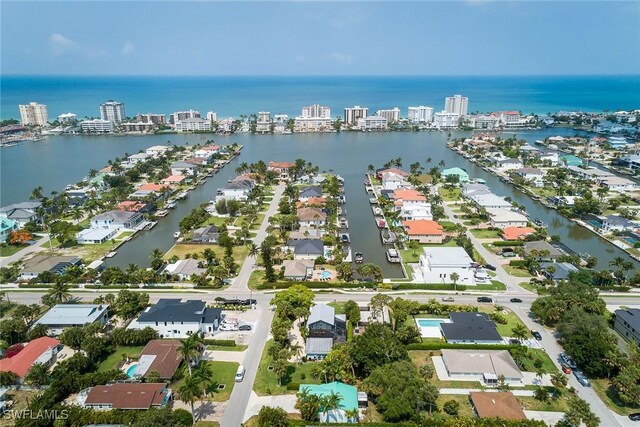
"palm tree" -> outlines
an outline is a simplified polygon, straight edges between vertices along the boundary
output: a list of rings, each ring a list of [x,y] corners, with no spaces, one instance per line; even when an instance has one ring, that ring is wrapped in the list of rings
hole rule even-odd
[[[79,224],[80,219],[83,217],[83,213],[81,208],[77,207],[73,209],[72,214],[72,218],[76,221],[76,225]]]
[[[331,393],[322,397],[321,400],[323,413],[326,417],[325,421],[328,421],[328,413],[336,409],[340,408],[340,401],[342,400],[342,396],[334,391],[331,391]]]
[[[195,401],[203,397],[204,392],[202,383],[202,379],[199,377],[189,376],[182,385],[178,388],[177,393],[180,399],[181,400],[190,404],[192,416],[193,423],[195,424],[196,418],[195,420],[194,401]]]
[[[528,331],[526,327],[523,324],[519,323],[517,325],[512,328],[512,333],[513,337],[521,341],[523,340],[527,337]]]
[[[188,338],[179,340],[181,344],[178,350],[179,353],[183,358],[187,364],[188,368],[189,376],[192,376],[191,362],[197,356],[198,352],[198,346],[196,340],[193,338],[198,334],[192,334]]]
[[[152,250],[150,256],[151,259],[160,259],[163,257],[163,253],[160,249],[156,248]]]
[[[457,285],[457,282],[460,278],[459,274],[457,272],[453,272],[450,276],[451,279],[454,285],[454,290],[457,290],[456,283]]]
[[[60,304],[67,301],[71,298],[70,287],[68,284],[61,282],[56,282],[52,286],[47,293],[47,296],[56,304]]]
[[[359,419],[359,412],[357,408],[352,408],[354,409],[345,410],[345,415],[348,421],[350,421],[357,422]]]

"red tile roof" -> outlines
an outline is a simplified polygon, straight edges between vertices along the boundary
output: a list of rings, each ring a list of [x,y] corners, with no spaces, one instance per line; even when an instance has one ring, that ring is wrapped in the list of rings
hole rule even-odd
[[[426,201],[426,197],[418,191],[413,189],[402,189],[400,190],[395,190],[391,197],[395,200],[412,201]]]
[[[493,418],[495,417],[505,419],[522,420],[527,419],[518,401],[511,392],[470,392],[470,398],[479,418]]]
[[[25,345],[24,349],[12,357],[0,360],[0,371],[12,371],[20,378],[24,377],[36,360],[44,353],[48,350],[60,345],[60,341],[50,337],[42,337],[31,341]]]
[[[152,340],[147,343],[140,355],[140,356],[149,355],[155,355],[156,357],[150,365],[145,374],[146,378],[151,372],[156,371],[160,374],[160,378],[171,379],[179,366],[183,359],[178,352],[178,349],[181,345],[179,341],[175,340]]]
[[[178,183],[186,179],[186,177],[181,175],[170,175],[162,180],[163,183]]]
[[[522,238],[527,235],[535,233],[536,229],[529,227],[507,227],[502,230],[503,236],[505,240],[514,240]]]
[[[269,169],[275,168],[282,169],[287,169],[291,168],[295,166],[295,163],[291,162],[280,162],[270,161],[269,164]]]
[[[117,209],[123,211],[131,211],[136,212],[142,209],[146,206],[146,204],[141,202],[135,201],[122,201],[124,202],[120,202],[117,206]]]
[[[435,221],[429,220],[412,220],[408,221],[403,221],[403,225],[408,235],[443,235],[443,230],[441,225]]]
[[[163,191],[168,187],[165,185],[149,183],[145,183],[147,184],[142,184],[138,189],[138,190],[149,191],[154,191],[159,192]]]
[[[165,389],[166,385],[163,383],[118,383],[114,384],[93,386],[85,401],[86,405],[111,405],[113,409],[148,409],[154,406],[161,406],[164,398],[169,391]]]

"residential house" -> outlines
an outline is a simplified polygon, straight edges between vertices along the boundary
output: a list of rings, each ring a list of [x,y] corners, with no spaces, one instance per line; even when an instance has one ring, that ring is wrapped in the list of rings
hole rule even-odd
[[[509,209],[499,208],[488,208],[487,212],[490,218],[490,223],[491,227],[502,229],[509,227],[526,227],[528,224],[528,220],[526,216],[522,214]]]
[[[449,316],[450,322],[448,323],[444,322],[439,325],[443,336],[448,343],[467,344],[503,344],[503,340],[497,330],[495,322],[491,320],[486,313],[472,312],[451,312]]]
[[[322,240],[310,239],[303,239],[299,240],[288,240],[286,246],[289,251],[293,252],[294,258],[296,260],[314,260],[324,255],[324,243]]]
[[[473,202],[479,207],[487,209],[500,209],[498,208],[508,209],[512,208],[511,203],[506,200],[502,197],[496,195],[492,193],[487,194],[476,194],[470,197]]]
[[[401,188],[405,188],[411,186],[406,179],[402,175],[392,172],[383,172],[381,175],[381,181],[383,189],[391,190],[395,190]]]
[[[414,273],[418,273],[420,277],[415,277],[425,283],[452,283],[451,274],[457,273],[459,277],[457,283],[465,285],[476,285],[475,270],[472,266],[473,261],[462,247],[424,247],[423,252],[420,256],[418,268],[414,268]]]
[[[195,175],[196,171],[196,165],[182,161],[178,161],[171,164],[171,175],[182,175],[186,176]]]
[[[325,234],[324,230],[316,228],[306,227],[301,227],[296,231],[291,231],[289,234],[289,240],[315,239],[322,239]]]
[[[301,189],[299,193],[299,197],[298,199],[302,202],[306,202],[312,198],[321,198],[323,194],[321,186],[309,186]]]
[[[131,155],[127,157],[127,163],[134,165],[140,163],[144,162],[148,159],[152,157],[152,154],[149,154],[145,152],[141,152],[143,153],[138,153]]]
[[[311,309],[307,324],[308,332],[306,344],[306,350],[307,358],[318,359],[322,359],[330,352],[332,345],[336,342],[344,342],[346,339],[346,316],[343,314],[336,315],[334,308],[326,304],[316,304]],[[327,347],[328,339],[332,340],[331,346]],[[317,341],[318,339],[326,341]]]
[[[7,241],[10,236],[12,232],[18,229],[18,224],[16,221],[6,218],[0,218],[0,243]]]
[[[49,310],[40,318],[34,322],[34,326],[39,325],[43,325],[47,326],[49,335],[57,336],[61,334],[65,328],[72,327],[80,327],[90,324],[96,324],[105,325],[109,319],[108,309],[109,305],[95,304],[57,304]]]
[[[523,248],[525,256],[530,256],[536,254],[539,261],[543,261],[554,260],[566,254],[561,250],[547,242],[543,240],[538,241],[533,241],[525,242]]]
[[[218,327],[221,317],[221,309],[206,307],[206,302],[199,300],[161,299],[153,306],[146,308],[136,320],[130,324],[129,329],[142,329],[149,327],[157,331],[161,338],[185,338],[194,333],[201,333],[205,335],[211,335]]]
[[[629,308],[627,309],[619,309],[615,310],[615,314],[614,329],[624,338],[633,342],[640,347],[640,309],[636,308]]]
[[[216,198],[219,199],[245,201],[247,200],[252,190],[255,186],[255,181],[248,179],[242,179],[240,180],[234,180],[230,182],[223,188],[218,190]]]
[[[470,399],[473,409],[479,418],[496,418],[512,420],[526,420],[527,418],[518,401],[514,395],[510,392],[476,392],[470,392]]]
[[[628,192],[633,192],[638,190],[638,186],[635,182],[628,179],[616,176],[612,176],[608,177],[605,177],[600,180],[601,185],[607,188],[608,190],[621,193]]]
[[[178,276],[179,280],[190,280],[193,275],[199,276],[207,272],[206,268],[199,267],[200,262],[197,260],[189,258],[191,259],[179,260],[174,263],[166,265],[164,271],[165,274],[173,275]]]
[[[217,243],[219,236],[219,231],[215,225],[209,225],[211,226],[202,227],[194,230],[190,242],[193,243],[210,244]]]
[[[161,184],[168,186],[177,186],[181,184],[186,181],[186,176],[182,175],[171,175],[161,180]]]
[[[515,172],[527,181],[533,181],[537,183],[542,183],[542,179],[545,174],[542,170],[535,168],[527,167],[519,169]]]
[[[80,392],[76,400],[81,407],[96,410],[110,410],[114,409],[127,410],[148,410],[152,408],[160,408],[168,405],[172,398],[172,392],[165,383],[141,383],[124,382],[104,385],[98,385]]]
[[[296,179],[291,173],[291,169],[295,167],[295,163],[291,162],[280,162],[270,161],[268,166],[268,170],[275,171],[278,175],[279,179],[283,180]]]
[[[561,155],[559,159],[559,164],[566,166],[582,166],[584,161],[580,158],[574,155]]]
[[[55,360],[57,354],[62,347],[60,341],[54,338],[48,337],[41,337],[28,342],[21,351],[10,358],[5,358],[0,360],[0,371],[5,372],[14,372],[17,376],[20,382],[34,364],[39,363],[47,365],[51,365]]]
[[[116,209],[123,211],[137,212],[144,213],[150,212],[153,208],[153,205],[138,201],[127,200],[122,202],[116,205]]]
[[[427,202],[426,198],[423,194],[416,190],[412,189],[396,189],[391,195],[394,205],[394,209],[400,211],[403,207],[420,205],[422,206]]]
[[[447,181],[447,177],[452,176],[457,177],[457,182],[462,183],[469,182],[470,178],[468,174],[464,169],[457,167],[445,169],[441,172],[444,181]]]
[[[161,380],[170,381],[180,365],[183,359],[182,355],[178,352],[181,346],[181,342],[177,340],[151,340],[146,345],[140,354],[135,370],[131,373],[134,379],[147,378],[153,373],[156,372]]]
[[[157,145],[149,147],[145,151],[145,153],[149,154],[156,158],[161,156],[165,154],[165,152],[169,150],[171,148],[169,146]]]
[[[42,203],[30,201],[10,205],[0,208],[0,218],[5,218],[17,222],[18,228],[22,228],[27,223],[32,221],[37,222],[39,221],[38,209]]]
[[[312,277],[314,266],[314,260],[284,260],[282,264],[282,268],[284,269],[284,278],[288,280],[293,280],[300,281],[309,279]]]
[[[388,167],[390,168],[382,168],[376,169],[375,174],[376,178],[382,181],[382,177],[383,173],[393,173],[399,175],[404,178],[408,178],[409,174],[409,173],[405,171],[398,168],[392,167]]]
[[[571,273],[580,271],[579,269],[572,264],[565,262],[540,262],[540,270],[543,275],[549,279],[555,281],[568,280]]]
[[[490,194],[493,194],[487,185],[476,183],[472,183],[463,185],[462,191],[462,195],[467,198],[471,198],[475,196]]]
[[[305,207],[297,210],[297,216],[299,225],[303,227],[309,227],[313,226],[318,227],[322,227],[326,224],[326,220],[327,216],[321,209],[312,207]]]
[[[439,244],[443,242],[444,236],[443,230],[441,225],[435,221],[429,220],[411,220],[409,221],[403,221],[403,226],[408,240],[414,240],[424,244],[427,243],[437,243]]]
[[[518,240],[522,240],[527,236],[536,232],[535,228],[529,227],[515,227],[509,226],[502,229],[502,235],[504,239],[509,241]]]
[[[90,228],[82,230],[76,234],[76,239],[78,244],[101,244],[106,242],[114,237],[119,231],[119,229],[113,228]]]
[[[55,274],[61,275],[70,267],[74,266],[81,267],[83,263],[79,257],[71,256],[38,255],[37,255],[34,256],[34,257],[24,262],[23,268],[18,279],[21,280],[29,280],[37,278],[42,272],[49,271]]]
[[[301,384],[299,387],[299,392],[305,391],[310,394],[322,398],[332,394],[336,394],[340,396],[339,404],[337,408],[333,408],[329,410],[319,410],[318,415],[320,423],[357,423],[358,419],[354,417],[348,417],[346,414],[358,410],[358,393],[356,387],[339,382],[333,382],[325,384]]]
[[[496,167],[498,171],[502,172],[506,172],[523,168],[523,164],[521,160],[517,159],[508,158],[506,159],[501,159],[496,161]]]
[[[160,184],[146,183],[140,185],[135,192],[130,195],[130,197],[137,198],[145,198],[149,196],[155,196],[161,198],[165,198],[170,192],[170,187],[165,184]]]
[[[431,210],[431,204],[426,202],[422,204],[412,204],[405,206],[403,205],[400,210],[400,219],[404,221],[419,220],[432,220],[433,218]]]
[[[599,181],[606,177],[615,176],[611,172],[605,171],[594,167],[590,167],[586,168],[585,167],[572,165],[567,167],[571,174],[576,176],[580,178],[592,180]]]
[[[90,225],[91,229],[109,229],[114,230],[133,229],[144,220],[141,213],[128,211],[115,210],[111,210],[95,216],[91,218]]]
[[[602,230],[605,232],[610,233],[614,231],[622,232],[623,231],[636,229],[640,228],[639,224],[633,221],[627,219],[618,215],[607,215],[602,222]]]
[[[443,349],[441,358],[445,368],[452,380],[477,380],[486,384],[494,386],[498,383],[498,377],[503,376],[506,384],[515,385],[522,385],[523,375],[508,350],[463,350]]]

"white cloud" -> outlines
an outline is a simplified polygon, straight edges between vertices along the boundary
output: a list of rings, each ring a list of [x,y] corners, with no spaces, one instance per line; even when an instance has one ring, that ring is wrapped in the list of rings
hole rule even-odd
[[[122,54],[127,55],[133,54],[135,51],[136,50],[135,47],[134,43],[130,41],[126,41],[122,49]]]
[[[354,61],[355,57],[351,54],[347,53],[335,52],[333,52],[322,56],[325,60],[330,61],[337,62],[345,64],[350,64]]]
[[[74,52],[72,51],[76,50],[77,44],[76,42],[58,33],[53,33],[49,38],[50,48],[51,46],[51,52],[54,56],[58,56]]]

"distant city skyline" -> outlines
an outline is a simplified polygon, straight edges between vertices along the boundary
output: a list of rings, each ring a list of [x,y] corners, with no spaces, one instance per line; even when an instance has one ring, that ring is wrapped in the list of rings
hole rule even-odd
[[[479,76],[518,75],[640,75],[640,2],[512,2],[475,0],[451,2],[152,2],[31,2],[3,1],[1,23],[2,74],[207,76],[212,75],[274,76],[441,75]]]

